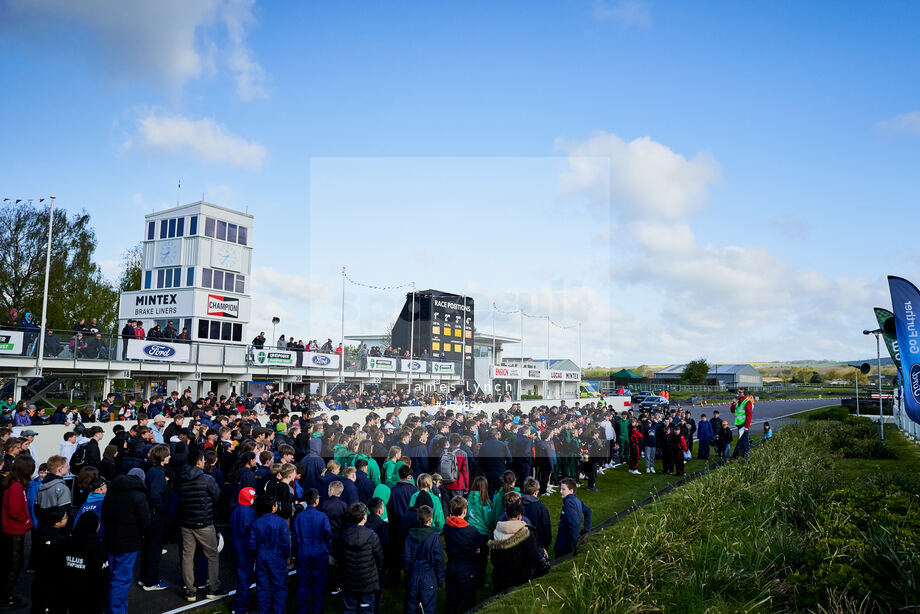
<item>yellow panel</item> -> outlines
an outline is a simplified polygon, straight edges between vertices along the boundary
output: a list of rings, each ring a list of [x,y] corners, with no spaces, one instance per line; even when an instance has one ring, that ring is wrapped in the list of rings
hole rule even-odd
[[[456,329],[454,329],[454,336],[457,337],[461,337],[462,335],[462,330],[458,328]]]
[[[462,346],[459,344],[454,344],[454,351],[457,352],[461,352],[462,350]]]
[[[465,333],[465,337],[468,339],[472,338],[472,334],[471,330],[466,330]]]
[[[432,350],[439,351],[440,349],[440,342],[434,341],[432,341]]]
[[[447,327],[444,327],[443,330],[443,335],[448,336],[452,335],[451,334],[451,328]]]
[[[440,326],[432,326],[432,334],[435,335],[440,335]]]
[[[465,349],[467,354],[472,352],[472,346],[468,345],[467,345]]]

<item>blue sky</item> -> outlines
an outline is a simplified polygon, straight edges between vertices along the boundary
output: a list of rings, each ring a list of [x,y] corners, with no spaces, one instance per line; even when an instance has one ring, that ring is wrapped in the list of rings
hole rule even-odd
[[[18,198],[56,194],[60,205],[92,213],[105,270],[115,274],[120,253],[141,237],[143,213],[174,204],[177,180],[183,180],[182,202],[200,199],[249,210],[256,217],[254,294],[258,328],[277,313],[297,337],[337,336],[342,265],[357,279],[384,286],[407,281],[476,297],[479,327],[491,329],[491,303],[551,315],[559,324],[582,321],[584,362],[612,365],[677,362],[703,355],[717,361],[860,357],[872,349],[860,331],[872,324],[872,306],[889,304],[884,275],[920,276],[920,261],[910,218],[920,193],[920,52],[917,4],[590,1],[549,3],[259,3],[226,1],[135,3],[6,0],[0,4],[0,79],[5,93],[0,114],[0,193]],[[400,293],[369,293],[350,288],[346,333],[377,333],[393,319]],[[527,355],[545,353],[545,325],[534,320],[525,331]],[[553,330],[553,353],[577,354],[574,334]],[[517,334],[517,320],[499,316],[497,332]]]

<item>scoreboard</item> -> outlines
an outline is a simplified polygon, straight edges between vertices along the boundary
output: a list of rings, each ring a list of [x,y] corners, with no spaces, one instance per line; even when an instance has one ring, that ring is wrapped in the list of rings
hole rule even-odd
[[[470,381],[474,378],[473,361],[474,312],[474,298],[433,290],[422,290],[415,293],[415,310],[412,309],[412,293],[407,294],[406,302],[392,331],[392,345],[407,350],[410,346],[411,313],[415,316],[414,338],[414,349],[416,357],[420,357],[425,349],[432,360],[455,361],[465,360],[465,375]]]

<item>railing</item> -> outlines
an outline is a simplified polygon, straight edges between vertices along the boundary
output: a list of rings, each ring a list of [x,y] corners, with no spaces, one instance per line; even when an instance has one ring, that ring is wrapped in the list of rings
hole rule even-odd
[[[67,330],[47,329],[45,336],[43,355],[46,364],[67,361],[129,362],[154,363],[171,362],[215,366],[259,366],[322,369],[332,372],[340,371],[340,360],[344,360],[344,371],[362,371],[408,374],[410,370],[402,368],[405,358],[399,357],[361,357],[355,352],[345,352],[344,357],[334,353],[313,352],[299,349],[279,349],[269,344],[259,347],[250,345],[188,340],[174,338],[146,339],[123,338],[120,334],[102,333],[83,333]],[[39,331],[0,331],[0,337],[9,336],[9,346],[0,354],[0,358],[37,357],[39,344]],[[435,361],[425,358],[416,358],[408,365],[414,374],[461,375],[460,361]],[[137,353],[142,349],[147,349],[141,355]],[[130,352],[128,341],[132,341]]]

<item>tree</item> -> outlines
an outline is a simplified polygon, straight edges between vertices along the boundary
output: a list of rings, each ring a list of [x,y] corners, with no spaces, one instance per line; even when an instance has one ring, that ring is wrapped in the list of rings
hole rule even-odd
[[[685,384],[705,384],[709,371],[709,366],[706,358],[701,358],[687,363],[684,370],[681,375],[681,382]]]
[[[821,375],[821,374],[816,371],[814,371],[811,376],[809,383],[815,384],[819,384],[823,383],[824,379]]]
[[[94,231],[90,224],[90,217],[85,211],[72,215],[61,209],[55,210],[51,248],[51,259],[47,314],[41,314],[48,233],[49,207],[38,208],[26,203],[14,204],[0,208],[0,245],[4,246],[0,254],[0,307],[4,316],[12,308],[36,314],[36,321],[44,320],[46,327],[71,329],[76,319],[98,317],[101,328],[114,330],[117,313],[117,291],[103,276],[93,258],[97,242]]]
[[[122,253],[122,259],[121,272],[118,284],[118,289],[122,292],[141,290],[142,278],[143,250],[143,243],[137,243],[133,248],[126,250]]]

